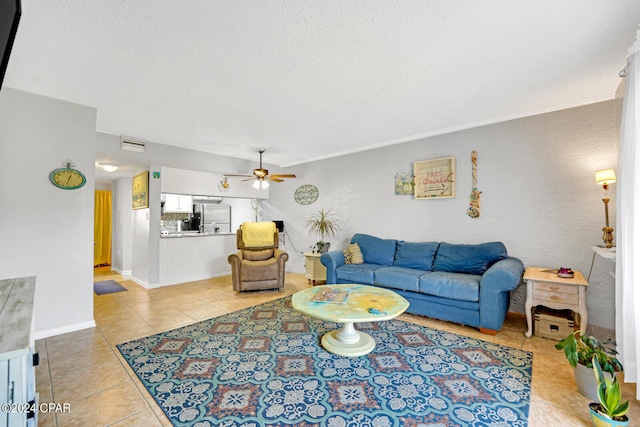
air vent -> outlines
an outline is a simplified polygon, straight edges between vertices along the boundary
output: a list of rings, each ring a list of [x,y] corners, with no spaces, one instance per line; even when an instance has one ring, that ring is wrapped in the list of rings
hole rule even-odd
[[[129,138],[121,137],[121,148],[122,150],[138,152],[146,152],[146,142]]]

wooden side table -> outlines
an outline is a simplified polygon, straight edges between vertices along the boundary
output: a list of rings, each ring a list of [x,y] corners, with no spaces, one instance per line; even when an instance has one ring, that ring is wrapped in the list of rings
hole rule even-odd
[[[524,279],[527,284],[527,292],[525,308],[528,330],[525,334],[527,338],[531,337],[533,326],[531,309],[539,304],[555,310],[569,309],[580,315],[580,333],[585,334],[588,319],[588,315],[586,305],[586,289],[589,283],[580,272],[574,270],[574,278],[562,278],[557,276],[557,270],[533,267],[527,267],[524,274]]]
[[[306,252],[304,254],[306,259],[305,262],[305,268],[306,272],[305,277],[315,286],[317,282],[326,282],[326,267],[321,263],[320,259],[321,253],[316,253]]]

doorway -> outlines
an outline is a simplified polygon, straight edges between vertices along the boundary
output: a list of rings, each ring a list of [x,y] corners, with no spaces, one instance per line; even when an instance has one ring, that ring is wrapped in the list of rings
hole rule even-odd
[[[111,266],[112,227],[112,192],[109,190],[95,190],[94,225],[94,267]]]

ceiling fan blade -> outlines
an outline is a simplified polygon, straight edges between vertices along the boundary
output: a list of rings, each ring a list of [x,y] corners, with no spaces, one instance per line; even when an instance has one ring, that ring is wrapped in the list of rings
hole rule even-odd
[[[282,179],[271,176],[267,178],[270,180],[276,182],[284,182],[284,180]]]
[[[253,175],[251,174],[224,174],[224,176],[229,177],[253,177]]]
[[[251,177],[241,180],[241,182],[249,181],[257,179],[256,177]]]
[[[279,178],[296,178],[296,175],[294,174],[274,174],[269,176]]]

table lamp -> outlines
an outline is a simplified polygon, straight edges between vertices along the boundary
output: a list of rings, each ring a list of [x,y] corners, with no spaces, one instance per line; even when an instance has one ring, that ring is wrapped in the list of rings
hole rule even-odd
[[[604,195],[603,200],[605,208],[605,214],[606,226],[602,229],[603,233],[603,237],[604,247],[609,248],[613,248],[613,228],[610,227],[609,223],[609,219],[608,204],[610,200],[607,195],[608,186],[616,181],[616,177],[614,171],[611,169],[604,170],[596,171],[596,183],[603,186]]]

